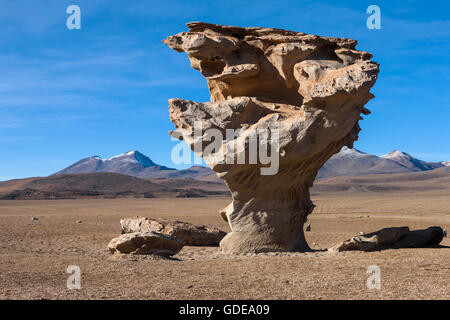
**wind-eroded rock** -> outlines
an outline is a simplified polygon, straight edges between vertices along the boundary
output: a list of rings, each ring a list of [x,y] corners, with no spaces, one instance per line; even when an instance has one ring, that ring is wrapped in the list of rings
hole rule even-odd
[[[155,232],[135,232],[123,234],[116,238],[112,239],[108,245],[108,248],[111,253],[123,253],[127,254],[131,253],[136,254],[149,254],[170,255],[174,255],[182,249],[183,245],[183,241],[177,238]]]
[[[399,227],[385,228],[372,233],[359,235],[344,241],[329,249],[329,251],[339,252],[351,250],[368,251],[387,249],[410,248],[416,248],[437,245],[443,240],[443,228],[435,226],[422,230],[418,230],[410,231],[408,227]]]
[[[119,220],[122,228],[122,233],[143,232],[156,232],[168,235],[183,240],[186,245],[199,246],[218,245],[221,240],[225,237],[226,233],[216,228],[205,226],[198,226],[190,223],[178,221],[173,221],[159,220],[147,218],[126,218]]]
[[[226,253],[236,253],[278,250],[309,250],[303,231],[303,224],[313,208],[309,192],[318,171],[327,160],[344,146],[352,147],[354,141],[358,138],[360,114],[370,114],[364,106],[373,96],[369,91],[377,79],[378,64],[369,60],[372,54],[354,49],[357,42],[351,39],[331,38],[272,28],[244,28],[193,22],[187,24],[189,31],[168,37],[164,42],[175,51],[187,53],[193,68],[198,69],[207,80],[211,96],[211,102],[204,103],[175,99],[169,101],[170,119],[177,128],[171,135],[183,140],[226,182],[232,193],[232,203],[223,211],[232,231],[221,242],[222,251]],[[252,152],[250,141],[260,132],[265,132],[267,136],[257,136],[258,143],[266,147],[264,143],[270,141],[271,156],[276,155],[271,164],[261,157],[251,160]],[[223,138],[216,149],[210,150],[211,132],[222,134]],[[229,136],[225,133],[232,128],[236,134]],[[271,169],[275,161],[276,174]],[[235,143],[244,147],[234,147]],[[242,157],[247,160],[239,162]]]

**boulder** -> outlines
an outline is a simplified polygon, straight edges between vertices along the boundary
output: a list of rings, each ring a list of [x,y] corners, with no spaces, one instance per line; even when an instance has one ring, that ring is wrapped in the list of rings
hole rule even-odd
[[[425,247],[433,245],[437,245],[442,241],[443,235],[443,230],[439,227],[433,227],[423,230],[410,231],[409,227],[393,227],[391,228],[385,228],[375,232],[367,234],[358,235],[350,239],[344,241],[329,249],[329,251],[338,252],[350,250],[369,251],[400,248],[412,248]]]
[[[155,232],[135,232],[131,233],[127,233],[111,240],[108,245],[108,248],[111,253],[138,254],[147,254],[170,255],[168,256],[174,255],[182,249],[183,245],[183,241],[174,237]]]
[[[433,226],[423,230],[416,230],[408,232],[407,234],[398,241],[393,244],[392,248],[416,248],[432,246],[438,245],[443,239],[444,235],[444,231],[441,227],[437,226]]]
[[[314,208],[309,191],[319,170],[327,160],[345,146],[351,147],[358,138],[360,116],[371,113],[364,106],[373,96],[369,91],[376,81],[379,70],[377,63],[370,60],[372,54],[356,49],[357,40],[331,37],[324,37],[280,29],[256,27],[246,28],[197,22],[187,23],[189,30],[167,38],[163,42],[173,49],[187,54],[193,67],[206,78],[211,97],[209,102],[202,103],[180,99],[169,99],[169,115],[176,128],[170,135],[185,142],[224,181],[231,191],[232,203],[220,213],[228,222],[232,231],[220,243],[223,253],[237,253],[271,251],[304,251],[310,249],[305,239],[303,224]]]
[[[177,221],[170,221],[159,219],[143,218],[126,218],[119,220],[124,234],[132,232],[156,232],[175,237],[184,241],[184,245],[199,246],[211,246],[218,245],[221,240],[226,236],[225,232],[218,229],[202,225],[200,226],[185,222]]]

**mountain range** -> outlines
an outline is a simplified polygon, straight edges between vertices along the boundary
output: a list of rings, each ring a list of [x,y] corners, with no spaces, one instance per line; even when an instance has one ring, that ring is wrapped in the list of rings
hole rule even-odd
[[[194,179],[204,181],[216,182],[220,180],[216,176],[209,168],[201,166],[194,166],[187,169],[179,170],[156,164],[148,157],[138,151],[132,151],[106,159],[96,156],[85,158],[54,174],[56,175],[107,172],[133,176],[144,179]],[[348,176],[374,174],[388,174],[414,172],[426,171],[448,166],[450,166],[450,162],[427,162],[416,158],[404,152],[394,150],[390,153],[380,157],[362,152],[356,149],[352,149],[344,147],[340,152],[329,159],[319,172],[317,178],[319,179],[340,176]]]
[[[448,162],[428,162],[420,160],[407,153],[395,150],[383,156],[378,156],[362,152],[356,149],[352,149],[344,147],[341,151],[329,159],[321,169],[318,174],[317,179],[332,177],[376,174],[390,174],[426,171],[448,166],[450,165]]]
[[[179,170],[156,164],[148,157],[137,151],[132,151],[106,159],[96,156],[85,158],[62,170],[48,177],[42,177],[12,180],[0,182],[0,200],[107,198],[197,197],[229,195],[229,191],[222,180],[218,179],[214,172],[207,167],[195,166],[183,170]],[[312,190],[313,194],[327,192],[372,192],[450,190],[450,162],[428,162],[420,160],[404,152],[395,151],[380,157],[362,152],[356,149],[343,148],[339,153],[330,158],[320,171]]]

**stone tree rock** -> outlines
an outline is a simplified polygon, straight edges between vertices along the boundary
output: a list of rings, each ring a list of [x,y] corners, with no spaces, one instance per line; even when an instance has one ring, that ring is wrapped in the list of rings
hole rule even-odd
[[[211,95],[211,102],[204,103],[175,99],[169,100],[170,118],[176,128],[170,135],[186,142],[226,183],[232,194],[232,202],[224,211],[232,231],[220,243],[223,253],[236,253],[281,250],[310,250],[303,233],[303,225],[307,216],[313,209],[309,191],[318,171],[327,160],[344,146],[352,147],[360,129],[358,123],[362,114],[370,114],[364,106],[373,96],[369,91],[377,79],[378,64],[369,60],[372,54],[354,49],[358,41],[349,39],[324,37],[271,28],[244,28],[194,22],[186,24],[190,30],[167,38],[163,42],[176,51],[187,53],[192,67],[200,71],[207,81]]]

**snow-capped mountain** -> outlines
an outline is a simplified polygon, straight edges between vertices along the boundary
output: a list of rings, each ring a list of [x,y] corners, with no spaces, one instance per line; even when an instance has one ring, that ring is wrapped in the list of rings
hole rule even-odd
[[[365,153],[355,149],[344,147],[341,151],[330,158],[320,170],[317,177],[321,178],[337,176],[354,175],[379,174],[397,173],[410,172],[411,170],[404,166],[392,160]]]
[[[139,177],[147,177],[162,171],[175,171],[177,170],[156,164],[148,157],[138,151],[133,151],[135,150],[106,159],[98,156],[89,157],[81,160],[70,166],[69,167],[58,172],[55,174],[74,174],[100,172],[108,172],[117,173]]]
[[[197,166],[182,170],[178,170],[159,165],[155,163],[148,157],[137,151],[131,151],[106,159],[96,156],[83,159],[56,174],[75,174],[84,173],[107,172],[118,173],[146,179],[156,179],[161,178],[172,179],[186,178],[214,182],[220,181],[213,171],[207,167]],[[404,173],[430,170],[441,167],[450,166],[450,162],[426,162],[413,157],[405,152],[395,151],[380,157],[362,152],[356,149],[352,149],[344,147],[341,151],[330,158],[320,170],[317,176],[318,179],[328,177],[376,174]]]
[[[67,174],[96,173],[94,172],[107,172],[116,173],[133,176],[145,179],[151,179],[164,178],[168,179],[183,178],[188,178],[209,181],[218,181],[218,178],[212,170],[206,167],[198,166],[194,166],[183,170],[179,170],[156,164],[150,158],[138,151],[133,151],[135,150],[109,158],[102,158],[98,156],[94,156],[83,159],[68,167],[56,173],[56,175]]]
[[[446,167],[450,167],[450,161],[445,161],[447,162],[441,162],[442,165]]]
[[[421,171],[432,170],[440,167],[444,167],[444,164],[440,162],[426,162],[413,157],[409,154],[401,151],[394,150],[388,154],[381,156],[381,158],[388,159],[392,160],[406,167],[412,171]]]

